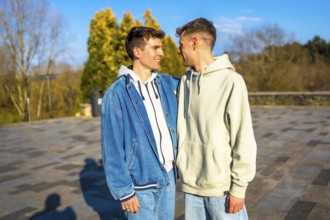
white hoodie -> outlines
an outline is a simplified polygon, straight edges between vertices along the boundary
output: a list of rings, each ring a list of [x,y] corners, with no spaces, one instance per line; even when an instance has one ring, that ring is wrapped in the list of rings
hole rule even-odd
[[[170,134],[164,115],[159,94],[157,86],[154,80],[157,75],[157,72],[153,72],[151,76],[147,81],[143,82],[138,77],[135,72],[125,66],[121,66],[118,73],[118,77],[125,75],[129,75],[136,89],[140,95],[142,99],[146,109],[148,116],[153,132],[157,146],[158,153],[159,159],[167,171],[168,172],[173,168],[174,154],[172,142]]]
[[[216,60],[200,73],[194,72],[193,70],[187,71],[181,80],[180,85],[178,107],[178,144],[179,148],[177,162],[182,182],[182,190],[187,193],[195,194],[203,196],[223,196],[224,192],[228,191],[233,195],[240,198],[244,198],[246,189],[248,184],[253,178],[255,174],[256,164],[256,144],[254,136],[247,92],[243,78],[238,73],[234,72],[234,68],[230,62],[227,55],[214,58]]]

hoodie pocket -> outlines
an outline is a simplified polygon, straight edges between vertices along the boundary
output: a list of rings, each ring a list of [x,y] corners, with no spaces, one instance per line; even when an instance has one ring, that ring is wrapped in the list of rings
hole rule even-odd
[[[215,187],[224,185],[226,182],[230,181],[229,177],[230,163],[228,157],[230,156],[226,152],[225,146],[219,146],[212,144],[204,145],[206,144],[191,142],[184,142],[180,145],[177,161],[177,163],[183,183],[191,186],[200,187]]]

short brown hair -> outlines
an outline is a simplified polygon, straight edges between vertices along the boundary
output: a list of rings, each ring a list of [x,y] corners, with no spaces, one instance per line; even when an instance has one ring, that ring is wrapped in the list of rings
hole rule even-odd
[[[208,20],[204,18],[198,18],[196,19],[191,21],[183,26],[176,29],[176,36],[180,37],[181,34],[188,35],[196,33],[203,33],[207,34],[210,38],[210,43],[212,50],[214,46],[216,39],[216,29],[213,24],[213,22]]]
[[[136,26],[131,29],[128,34],[126,38],[125,43],[126,51],[129,57],[133,60],[134,57],[133,52],[133,47],[137,47],[143,50],[146,43],[150,38],[156,38],[163,39],[165,35],[165,33],[161,30],[157,30],[153,28],[142,26]]]

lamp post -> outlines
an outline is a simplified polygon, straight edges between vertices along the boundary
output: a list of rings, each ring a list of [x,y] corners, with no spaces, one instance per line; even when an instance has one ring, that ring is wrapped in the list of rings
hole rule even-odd
[[[49,74],[45,75],[39,75],[39,80],[47,80],[48,97],[48,101],[49,113],[49,118],[53,118],[52,108],[51,101],[51,89],[50,80],[54,79],[55,77],[56,79],[56,75],[54,74]]]

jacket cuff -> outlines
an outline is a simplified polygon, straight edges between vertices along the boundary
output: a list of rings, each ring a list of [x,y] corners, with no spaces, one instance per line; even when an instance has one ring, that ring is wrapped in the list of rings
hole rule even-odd
[[[120,202],[124,202],[129,200],[135,196],[136,195],[134,191],[133,192],[121,198],[119,198]]]
[[[241,186],[234,184],[233,183],[229,193],[234,196],[240,198],[245,198],[246,191],[247,187]]]

